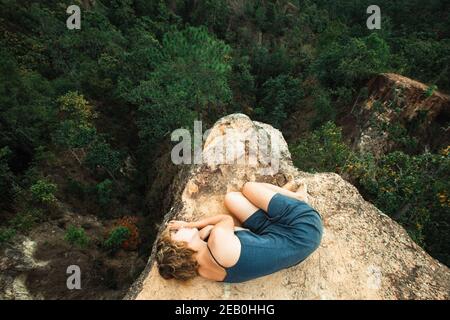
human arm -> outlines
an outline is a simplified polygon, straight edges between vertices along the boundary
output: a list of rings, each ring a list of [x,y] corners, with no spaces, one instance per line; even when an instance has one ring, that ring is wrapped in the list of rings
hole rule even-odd
[[[202,240],[204,240],[210,235],[211,231],[214,227],[213,225],[208,225],[206,226],[199,231],[199,235]]]
[[[235,236],[234,231],[235,227],[233,218],[229,215],[224,214],[220,214],[193,222],[179,221],[174,220],[169,222],[169,227],[172,229],[187,228],[196,228],[200,229],[199,234],[200,238],[204,241],[209,234],[208,243],[210,250],[215,252],[215,258],[219,260],[221,265],[227,267],[232,265],[236,262],[240,252],[240,244],[239,239]]]
[[[196,221],[190,222],[173,220],[169,222],[169,228],[174,229],[178,229],[183,227],[186,228],[196,228],[201,229],[209,225],[224,227],[233,230],[234,224],[234,220],[230,215],[224,214],[219,214]]]
[[[202,240],[204,240],[209,236],[211,232],[214,227],[214,225],[208,225],[206,226],[200,230],[199,231],[199,235]],[[234,229],[234,231],[239,230],[247,230],[244,228],[235,226]]]

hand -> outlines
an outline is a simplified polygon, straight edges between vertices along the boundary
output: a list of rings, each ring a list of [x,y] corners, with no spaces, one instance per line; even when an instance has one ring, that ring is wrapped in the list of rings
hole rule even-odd
[[[169,220],[168,226],[170,230],[177,230],[181,228],[188,228],[190,227],[190,223],[185,221],[171,220],[170,222]]]

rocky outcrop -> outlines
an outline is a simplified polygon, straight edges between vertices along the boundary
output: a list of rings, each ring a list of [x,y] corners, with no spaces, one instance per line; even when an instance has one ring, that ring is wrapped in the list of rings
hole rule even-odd
[[[450,270],[431,257],[411,240],[403,228],[361,197],[356,188],[334,173],[306,174],[293,167],[287,146],[280,132],[268,125],[252,121],[245,115],[233,114],[219,120],[209,133],[203,147],[203,163],[184,167],[175,178],[170,191],[174,200],[160,227],[160,232],[165,228],[164,223],[171,219],[193,220],[208,216],[227,212],[223,204],[224,195],[228,191],[239,190],[246,181],[263,181],[281,185],[293,177],[303,179],[308,185],[310,203],[324,216],[324,236],[320,247],[307,260],[296,266],[262,278],[239,284],[227,284],[212,282],[198,277],[186,283],[160,278],[155,263],[155,247],[148,262],[146,269],[130,290],[126,299],[450,299]],[[252,149],[256,142],[258,152]],[[234,160],[225,163],[223,159]]]
[[[14,243],[5,248],[0,257],[0,289],[0,300],[30,300],[39,298],[43,298],[38,295],[32,295],[27,287],[26,282],[27,274],[33,270],[39,268],[43,268],[49,263],[46,261],[36,261],[34,255],[37,246],[36,242],[25,236],[19,236],[14,242]]]
[[[371,153],[378,157],[391,151],[405,148],[404,136],[408,136],[417,143],[416,147],[410,145],[406,147],[415,151],[422,152],[426,150],[436,151],[440,148],[445,147],[450,144],[450,136],[447,131],[450,121],[450,97],[422,83],[397,74],[388,73],[378,75],[367,84],[367,92],[361,92],[351,111],[356,116],[358,124],[352,127],[359,129],[352,132],[352,138],[356,150]]]
[[[120,250],[113,255],[100,248],[102,238],[96,238],[110,231],[114,223],[101,221],[95,215],[77,215],[63,205],[61,207],[64,211],[58,220],[42,222],[31,230],[25,235],[18,235],[10,242],[0,248],[0,300],[65,299],[119,299],[123,297],[130,285],[145,266],[145,260],[139,256],[137,251]],[[85,248],[79,248],[71,245],[65,240],[66,230],[71,225],[83,227],[91,241]],[[70,290],[67,286],[68,275],[67,270],[70,265],[77,265],[81,271],[81,289]]]

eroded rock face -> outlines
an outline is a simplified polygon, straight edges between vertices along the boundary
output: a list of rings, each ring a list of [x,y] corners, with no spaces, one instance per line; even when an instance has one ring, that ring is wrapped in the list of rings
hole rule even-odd
[[[65,299],[121,299],[138,274],[145,266],[145,260],[140,257],[137,251],[125,250],[121,249],[112,256],[98,245],[104,238],[96,238],[97,235],[102,235],[109,231],[113,225],[113,221],[106,222],[98,220],[95,215],[79,215],[74,213],[68,208],[61,206],[64,211],[58,220],[42,222],[29,231],[26,236],[18,235],[0,249],[0,300]],[[84,248],[80,248],[70,245],[65,239],[66,231],[69,225],[82,226],[91,240],[91,244]],[[81,290],[70,290],[67,286],[67,280],[69,276],[66,269],[71,265],[79,266],[81,271]]]
[[[192,220],[227,212],[223,204],[224,195],[229,191],[239,190],[246,181],[262,181],[282,185],[292,177],[298,177],[307,182],[311,205],[324,216],[324,235],[321,245],[307,260],[296,266],[265,277],[238,284],[226,284],[209,281],[198,277],[185,283],[174,280],[165,280],[159,276],[154,259],[155,255],[154,248],[146,269],[129,291],[126,299],[450,299],[450,270],[431,257],[411,240],[403,228],[361,197],[356,188],[334,173],[309,174],[299,171],[293,167],[287,146],[280,132],[268,125],[252,121],[246,115],[234,114],[218,120],[204,144],[204,164],[183,168],[172,184],[173,204],[162,223],[172,219]],[[266,162],[231,164],[218,164],[216,160],[221,155],[212,151],[223,144],[224,138],[229,139],[231,148],[228,152],[238,160],[248,156],[250,148],[235,147],[247,138],[258,136],[258,132],[272,136],[271,145],[278,148],[279,166],[277,171],[270,171]],[[161,223],[160,232],[165,228]]]
[[[358,118],[357,132],[353,132],[354,145],[356,149],[365,152],[369,152],[378,157],[391,151],[404,148],[401,142],[395,140],[397,134],[404,136],[406,134],[417,141],[417,145],[422,148],[421,152],[428,150],[436,152],[439,148],[446,147],[450,142],[450,137],[446,131],[450,120],[450,97],[419,82],[397,74],[387,73],[378,75],[369,82],[367,86],[368,90],[366,98],[360,93],[360,98],[356,101],[352,111]],[[401,134],[399,130],[405,131]]]
[[[37,261],[34,256],[37,244],[27,237],[22,236],[17,238],[13,245],[8,246],[0,257],[0,300],[29,300],[43,298],[38,295],[32,295],[29,291],[26,285],[26,273],[34,269],[45,267],[48,262],[46,261]]]

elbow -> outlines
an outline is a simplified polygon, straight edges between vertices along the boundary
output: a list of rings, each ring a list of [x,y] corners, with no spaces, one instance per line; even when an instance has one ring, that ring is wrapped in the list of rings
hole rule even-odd
[[[224,222],[230,223],[234,225],[234,221],[232,217],[230,215],[224,214],[222,219],[223,219]]]

